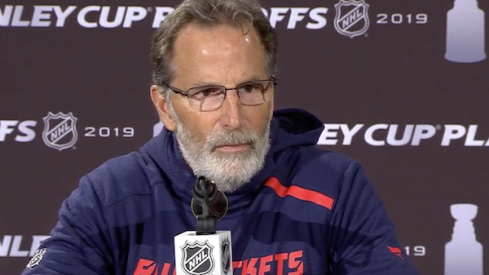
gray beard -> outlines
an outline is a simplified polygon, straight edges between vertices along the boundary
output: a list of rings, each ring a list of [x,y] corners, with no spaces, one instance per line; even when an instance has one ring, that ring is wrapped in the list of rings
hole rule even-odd
[[[184,125],[173,110],[170,103],[171,113],[175,119],[177,127],[175,135],[181,151],[184,158],[193,171],[194,175],[198,177],[203,176],[214,182],[221,191],[230,193],[241,187],[250,181],[252,177],[264,167],[265,162],[265,158],[270,148],[269,134],[270,130],[270,121],[260,134],[249,130],[241,129],[232,131],[220,130],[215,130],[208,136],[204,142],[196,139],[191,130]],[[215,147],[226,144],[238,144],[241,143],[251,143],[251,151],[227,154],[215,151]]]

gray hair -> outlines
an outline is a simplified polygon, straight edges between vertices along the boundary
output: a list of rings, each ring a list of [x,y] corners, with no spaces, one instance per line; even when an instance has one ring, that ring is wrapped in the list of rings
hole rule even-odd
[[[151,51],[151,55],[153,67],[152,72],[152,78],[153,84],[161,86],[164,83],[170,83],[175,76],[175,70],[172,64],[174,46],[174,42],[180,30],[187,25],[191,23],[196,23],[204,27],[212,27],[222,24],[226,24],[235,27],[241,27],[243,23],[249,24],[249,30],[254,27],[265,49],[268,75],[275,77],[277,72],[276,59],[278,49],[277,44],[276,32],[262,11],[260,4],[255,0],[185,0],[169,15],[168,15],[161,25],[154,33],[152,37]],[[164,94],[166,90],[160,88],[160,92]]]

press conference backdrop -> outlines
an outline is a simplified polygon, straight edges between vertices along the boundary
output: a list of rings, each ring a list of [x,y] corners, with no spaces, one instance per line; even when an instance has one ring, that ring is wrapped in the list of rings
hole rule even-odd
[[[263,0],[264,12],[279,33],[279,85],[276,92],[276,108],[289,107],[304,108],[318,116],[325,123],[325,129],[318,141],[319,147],[344,153],[360,161],[385,203],[389,214],[396,226],[398,237],[421,274],[456,275],[489,275],[489,251],[489,165],[489,62],[487,55],[489,0],[461,0],[368,0],[364,1],[328,0]],[[0,8],[0,274],[18,274],[57,221],[57,212],[63,200],[76,188],[81,177],[108,159],[137,149],[162,128],[149,98],[150,73],[149,44],[152,32],[176,6],[177,1],[98,0],[83,4],[79,1],[3,0]]]

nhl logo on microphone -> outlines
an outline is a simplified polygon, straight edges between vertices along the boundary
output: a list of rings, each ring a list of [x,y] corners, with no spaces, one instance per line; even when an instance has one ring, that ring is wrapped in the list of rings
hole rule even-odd
[[[233,260],[231,231],[218,231],[214,234],[196,234],[196,231],[187,231],[179,234],[174,237],[175,256],[175,275],[233,275],[233,269],[232,264]]]
[[[187,241],[181,248],[183,256],[181,264],[183,269],[186,274],[191,275],[204,275],[209,274],[213,271],[214,267],[213,250],[213,246],[206,241],[203,243],[197,241],[191,243]]]

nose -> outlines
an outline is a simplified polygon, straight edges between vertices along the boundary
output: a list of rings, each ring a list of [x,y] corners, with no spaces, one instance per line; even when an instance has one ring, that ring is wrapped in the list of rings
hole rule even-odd
[[[233,130],[239,128],[241,124],[242,120],[241,113],[241,106],[240,102],[239,97],[236,90],[228,90],[223,104],[220,109],[221,113],[220,118],[220,122],[222,127],[229,130]]]

